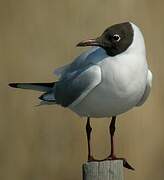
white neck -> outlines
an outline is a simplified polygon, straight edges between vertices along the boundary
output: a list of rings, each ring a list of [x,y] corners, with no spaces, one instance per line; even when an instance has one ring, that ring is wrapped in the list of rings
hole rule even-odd
[[[145,44],[143,36],[141,31],[140,30],[135,24],[131,23],[132,27],[133,27],[134,33],[133,41],[129,48],[128,47],[127,52],[130,53],[130,52],[140,54],[138,53],[145,55],[146,55]]]

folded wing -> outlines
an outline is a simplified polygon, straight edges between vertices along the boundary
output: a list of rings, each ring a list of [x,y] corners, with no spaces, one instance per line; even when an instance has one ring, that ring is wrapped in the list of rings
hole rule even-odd
[[[99,66],[91,64],[84,68],[81,68],[80,70],[73,73],[67,74],[67,77],[55,83],[55,99],[56,103],[66,107],[72,104],[76,104],[80,102],[81,100],[87,96],[87,94],[99,84],[101,83],[101,70]]]

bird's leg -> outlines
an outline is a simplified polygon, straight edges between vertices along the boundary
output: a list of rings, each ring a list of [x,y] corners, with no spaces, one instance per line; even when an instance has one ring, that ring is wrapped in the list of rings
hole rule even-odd
[[[109,127],[110,131],[111,146],[111,152],[109,156],[110,157],[112,158],[110,159],[114,159],[116,157],[114,151],[115,147],[114,149],[114,138],[115,128],[116,116],[113,116]]]
[[[115,153],[114,148],[115,150],[114,145],[114,138],[115,128],[116,116],[113,116],[109,127],[110,132],[111,146],[111,150],[110,155],[105,159],[108,160],[123,160],[123,165],[124,167],[129,169],[134,170],[134,168],[129,164],[125,158],[117,158],[115,155]]]
[[[91,137],[91,133],[92,129],[90,123],[90,117],[87,118],[86,129],[87,138],[88,148],[88,161],[94,161],[94,159],[92,155],[91,154],[91,147],[90,143]]]
[[[109,127],[110,134],[110,138],[111,150],[110,154],[107,158],[107,159],[111,159],[111,160],[116,158],[114,151],[115,147],[114,146],[114,138],[115,128],[116,116],[113,116]]]

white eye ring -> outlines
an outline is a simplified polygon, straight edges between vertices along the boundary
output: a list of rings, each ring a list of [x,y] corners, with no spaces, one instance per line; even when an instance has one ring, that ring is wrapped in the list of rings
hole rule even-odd
[[[113,39],[117,41],[118,42],[119,42],[121,38],[120,37],[118,34],[114,34],[116,35],[113,35]]]

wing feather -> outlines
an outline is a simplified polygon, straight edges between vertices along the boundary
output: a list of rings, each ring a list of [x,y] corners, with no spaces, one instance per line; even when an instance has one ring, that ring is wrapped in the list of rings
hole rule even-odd
[[[67,106],[79,103],[83,98],[87,96],[87,94],[101,82],[101,70],[99,66],[97,65],[95,65],[91,64],[93,65],[89,65],[86,67],[81,69],[77,72],[72,75],[68,76],[68,78],[66,78],[57,82],[55,86],[55,95],[56,103],[61,105],[65,107],[67,107]]]

